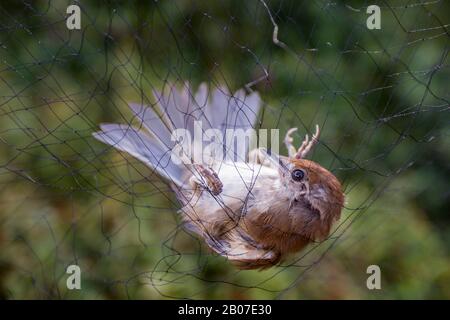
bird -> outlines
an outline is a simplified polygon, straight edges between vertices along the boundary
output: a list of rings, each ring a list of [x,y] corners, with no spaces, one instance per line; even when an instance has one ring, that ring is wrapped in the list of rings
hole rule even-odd
[[[221,139],[227,136],[229,129],[238,129],[242,133],[256,128],[258,116],[263,103],[257,91],[247,92],[242,88],[231,94],[224,85],[211,88],[202,82],[194,93],[189,82],[180,85],[167,83],[162,90],[152,90],[156,102],[151,105],[129,103],[130,110],[140,125],[101,123],[99,131],[93,133],[94,138],[140,160],[160,176],[169,185],[180,205],[179,214],[182,224],[186,231],[202,239],[213,252],[225,258],[239,269],[248,270],[256,269],[263,270],[279,264],[289,256],[302,250],[309,244],[325,240],[329,235],[334,224],[339,220],[345,199],[341,184],[333,174],[319,164],[305,158],[319,141],[320,129],[316,124],[314,133],[310,139],[307,133],[299,148],[294,147],[292,135],[298,128],[290,128],[283,139],[288,151],[286,157],[263,147],[250,149],[249,144],[239,150],[230,151]],[[193,161],[192,150],[195,144],[189,136],[195,135],[199,122],[203,134],[208,136],[209,148],[200,151],[203,161]],[[174,136],[174,132],[182,133]]]

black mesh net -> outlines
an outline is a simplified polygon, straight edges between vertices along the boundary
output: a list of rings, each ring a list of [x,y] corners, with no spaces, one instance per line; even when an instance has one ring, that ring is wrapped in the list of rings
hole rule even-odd
[[[192,298],[400,298],[449,297],[448,248],[449,172],[449,1],[380,1],[382,29],[367,29],[367,1],[336,2],[322,1],[80,1],[1,1],[0,10],[0,296],[4,298]],[[231,93],[240,88],[259,92],[264,102],[258,127],[280,129],[281,136],[291,127],[299,127],[298,141],[318,123],[322,130],[321,141],[310,157],[334,173],[345,187],[346,203],[342,216],[327,240],[314,244],[275,267],[262,271],[240,271],[207,248],[202,240],[183,229],[177,213],[179,205],[169,187],[140,161],[96,141],[92,136],[101,122],[135,123],[127,103],[155,104],[152,92],[173,83],[181,87],[187,80],[194,90],[204,81],[213,89],[224,85]],[[366,288],[367,265],[380,265],[383,277],[383,290],[371,291]],[[66,285],[68,265],[78,265],[81,270],[81,290],[69,290]],[[81,8],[81,30],[67,29],[67,6],[75,4]]]

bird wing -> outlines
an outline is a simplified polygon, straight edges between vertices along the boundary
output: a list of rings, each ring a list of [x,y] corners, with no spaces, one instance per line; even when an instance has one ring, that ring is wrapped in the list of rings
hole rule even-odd
[[[220,225],[221,232],[217,232],[211,224],[201,223],[197,221],[185,219],[184,227],[188,230],[204,238],[206,243],[213,251],[229,260],[240,269],[262,269],[270,267],[279,262],[281,257],[278,253],[261,247],[254,239],[238,226],[235,226],[224,231],[224,226],[219,220],[216,226]]]
[[[226,136],[226,129],[241,129],[246,130],[255,126],[260,107],[262,103],[258,93],[254,92],[248,95],[242,89],[230,94],[226,88],[221,87],[208,91],[206,84],[201,84],[196,93],[192,93],[189,83],[185,83],[180,90],[173,85],[167,85],[164,90],[153,92],[156,102],[152,107],[133,103],[129,105],[134,117],[140,121],[143,128],[139,129],[127,125],[115,124],[103,124],[100,131],[93,134],[95,138],[120,150],[128,153],[148,165],[169,181],[181,186],[188,173],[189,168],[185,165],[176,165],[170,161],[170,156],[176,144],[172,139],[172,134],[175,129],[186,129],[194,140],[194,121],[201,121],[203,132],[208,129],[214,129],[222,131],[222,138]],[[234,158],[245,159],[248,153],[248,146],[246,143],[244,148],[237,148],[238,154],[233,153]],[[204,149],[212,153],[203,156],[214,157],[214,148],[207,149],[205,144]],[[223,150],[222,155],[226,156],[229,151],[222,145]],[[165,162],[165,167],[159,168],[162,162]]]
[[[225,240],[209,242],[207,238],[207,244],[216,252],[225,257],[240,269],[262,269],[273,266],[280,260],[280,255],[271,250],[268,250],[263,248],[254,241],[251,237],[238,227],[227,233]]]
[[[187,169],[182,165],[178,165],[171,161],[171,153],[167,151],[166,147],[153,138],[149,136],[143,131],[127,125],[115,124],[100,124],[101,131],[92,134],[96,139],[112,146],[117,149],[128,153],[141,161],[156,171],[163,177],[169,181],[179,185],[183,184],[182,178],[183,172]]]

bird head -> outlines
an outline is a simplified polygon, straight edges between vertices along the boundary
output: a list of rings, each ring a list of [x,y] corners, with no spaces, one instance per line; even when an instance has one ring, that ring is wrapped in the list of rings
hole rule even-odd
[[[294,219],[297,215],[302,222],[302,226],[310,226],[310,238],[315,239],[322,239],[327,236],[333,223],[340,218],[341,211],[344,204],[344,196],[341,185],[337,178],[329,171],[314,161],[281,156],[272,154],[267,154],[269,159],[278,169],[281,185],[281,192],[290,203],[290,213]]]

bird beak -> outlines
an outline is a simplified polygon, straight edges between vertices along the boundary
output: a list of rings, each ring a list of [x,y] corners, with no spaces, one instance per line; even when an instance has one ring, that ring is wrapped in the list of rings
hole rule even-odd
[[[289,173],[289,169],[286,164],[284,157],[274,153],[273,154],[269,148],[269,150],[262,148],[261,147],[261,151],[264,157],[263,162],[263,163],[267,161],[274,167],[279,169],[280,173],[285,174]]]

